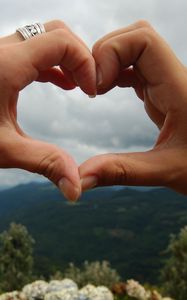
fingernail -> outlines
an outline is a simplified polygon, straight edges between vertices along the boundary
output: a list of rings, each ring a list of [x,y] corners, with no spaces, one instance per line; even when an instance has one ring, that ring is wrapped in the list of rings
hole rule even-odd
[[[82,190],[85,191],[93,188],[97,186],[98,184],[98,178],[95,176],[87,176],[89,177],[82,178],[81,181]]]
[[[88,95],[90,99],[91,98],[95,98],[96,96],[96,94],[92,94],[94,95]]]
[[[72,183],[71,181],[64,177],[65,178],[60,179],[58,183],[58,186],[60,190],[64,195],[67,199],[74,202],[78,200],[81,194],[81,189],[79,187],[75,187]]]
[[[98,86],[102,85],[103,79],[103,78],[101,70],[99,66],[97,66],[97,86]]]

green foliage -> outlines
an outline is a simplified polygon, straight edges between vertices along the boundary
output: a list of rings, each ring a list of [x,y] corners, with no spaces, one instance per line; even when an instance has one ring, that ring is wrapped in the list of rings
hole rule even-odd
[[[5,292],[22,288],[22,286],[29,282],[32,278],[33,259],[32,255],[33,251],[33,245],[34,241],[27,231],[26,227],[20,224],[11,223],[9,229],[0,234],[0,289]]]
[[[72,263],[70,263],[68,267],[63,273],[59,272],[56,273],[53,277],[53,279],[56,279],[69,278],[73,280],[81,287],[85,286],[87,284],[99,285],[103,285],[108,287],[110,288],[116,283],[120,281],[120,277],[116,270],[112,269],[109,262],[105,261],[99,262],[100,261],[92,262],[85,261],[82,266],[81,268],[77,267]]]
[[[187,222],[187,204],[186,197],[166,189],[146,190],[136,190],[124,188],[98,188],[84,193],[79,201],[73,205],[69,204],[55,186],[48,183],[41,184],[31,183],[26,185],[22,185],[9,190],[0,191],[0,231],[5,230],[13,220],[26,226],[36,242],[34,257],[36,262],[34,271],[37,276],[43,275],[47,279],[59,268],[63,270],[72,259],[75,265],[79,266],[85,261],[100,261],[105,260],[110,261],[112,266],[117,270],[124,280],[132,278],[141,282],[148,282],[152,284],[158,284],[159,270],[164,266],[163,250],[167,247],[170,233],[176,234]]]
[[[164,268],[162,271],[161,278],[163,283],[163,288],[165,292],[169,294],[174,298],[178,300],[186,300],[187,294],[187,226],[182,229],[178,235],[172,235],[171,238],[167,251],[170,255],[170,258],[168,259]]]

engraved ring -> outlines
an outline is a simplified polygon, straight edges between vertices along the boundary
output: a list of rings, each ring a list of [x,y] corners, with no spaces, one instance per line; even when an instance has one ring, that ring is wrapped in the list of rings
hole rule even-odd
[[[44,25],[40,23],[33,23],[35,24],[27,25],[25,26],[17,29],[16,31],[20,33],[25,40],[44,33],[46,32],[45,29]]]

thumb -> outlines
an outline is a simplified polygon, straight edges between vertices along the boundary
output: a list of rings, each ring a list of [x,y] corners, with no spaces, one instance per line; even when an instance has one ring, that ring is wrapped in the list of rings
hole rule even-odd
[[[173,155],[172,151],[160,150],[151,150],[147,152],[130,153],[124,154],[108,154],[100,155],[93,157],[82,164],[79,169],[83,191],[98,186],[124,185],[135,186],[168,186],[173,179],[172,177],[174,173],[171,166],[171,159]]]
[[[78,168],[72,157],[62,149],[61,149],[56,146],[43,142],[31,139],[31,138],[13,135],[13,137],[9,138],[6,144],[4,144],[4,149],[3,154],[0,159],[0,166],[6,168],[20,168],[35,173],[42,174],[58,186],[60,190],[64,193],[64,196],[70,200],[75,201],[80,197],[81,191],[80,179],[79,175]]]

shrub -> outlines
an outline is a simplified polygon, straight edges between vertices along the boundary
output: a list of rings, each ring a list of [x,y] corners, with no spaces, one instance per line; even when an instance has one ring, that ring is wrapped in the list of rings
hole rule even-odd
[[[81,268],[77,267],[72,263],[71,262],[67,268],[66,268],[64,272],[56,272],[56,274],[51,278],[54,279],[69,278],[75,281],[80,287],[84,286],[89,283],[97,286],[98,285],[103,285],[112,288],[113,284],[118,282],[120,281],[120,277],[116,270],[111,268],[110,263],[106,261],[98,262],[100,261],[92,262],[85,261],[82,266]]]

